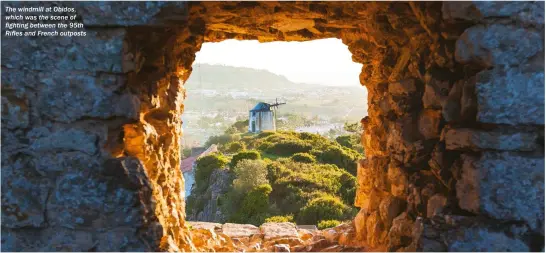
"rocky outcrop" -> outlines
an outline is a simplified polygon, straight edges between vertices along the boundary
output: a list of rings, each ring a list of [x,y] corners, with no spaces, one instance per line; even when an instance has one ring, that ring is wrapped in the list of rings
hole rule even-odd
[[[304,41],[323,38],[339,38],[348,46],[355,62],[363,63],[360,81],[368,90],[368,117],[362,120],[364,131],[362,142],[366,150],[366,159],[359,163],[358,174],[359,187],[355,203],[361,209],[354,221],[354,231],[339,234],[338,244],[349,245],[358,242],[377,249],[399,251],[430,250],[496,251],[511,250],[540,250],[544,248],[544,173],[540,170],[544,160],[544,2],[476,2],[182,2],[61,2],[2,2],[2,7],[58,5],[74,7],[88,35],[84,37],[2,37],[2,246],[4,250],[186,251],[215,249],[224,251],[230,249],[229,236],[216,236],[214,247],[200,241],[201,234],[186,227],[184,184],[179,168],[180,159],[181,117],[185,97],[184,84],[191,72],[191,65],[202,43],[234,39],[255,39],[261,41]],[[274,251],[296,250],[287,241],[267,249]],[[324,234],[324,240],[314,240],[318,248],[334,250]],[[298,250],[319,251],[308,245]]]
[[[192,195],[191,197],[195,203],[200,203],[199,207],[194,205],[193,209],[186,210],[187,214],[186,220],[191,221],[198,221],[222,223],[226,222],[229,217],[224,214],[222,209],[218,204],[221,197],[229,191],[233,177],[227,169],[217,169],[212,171],[206,190],[203,192],[197,192],[197,188],[192,189]]]

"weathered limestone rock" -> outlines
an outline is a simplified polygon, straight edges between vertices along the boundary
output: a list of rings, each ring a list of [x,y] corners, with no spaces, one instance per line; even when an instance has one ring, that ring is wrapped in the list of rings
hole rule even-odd
[[[477,151],[487,149],[491,149],[507,151],[534,151],[537,147],[538,134],[530,132],[498,131],[487,131],[471,129],[460,129],[449,129],[445,135],[446,150],[472,150]]]
[[[31,143],[29,148],[33,151],[38,152],[49,152],[54,151],[58,152],[67,151],[79,151],[91,155],[96,154],[98,148],[96,144],[99,138],[97,134],[89,131],[82,130],[77,128],[59,129],[50,129],[43,127],[32,129],[27,135],[27,138],[33,140]]]
[[[362,207],[361,209],[358,213],[354,219],[354,223],[356,235],[355,239],[361,241],[361,242],[365,241],[367,237],[366,232],[367,234],[366,220],[368,216],[366,211]]]
[[[543,52],[543,44],[535,42],[541,40],[540,32],[509,25],[494,24],[486,26],[482,25],[474,26],[466,30],[457,41],[455,54],[455,58],[458,62],[465,63],[475,63],[487,67],[511,65],[515,65],[523,63],[529,58],[538,53]]]
[[[290,246],[286,244],[275,244],[274,247],[274,252],[290,252]]]
[[[54,227],[52,228],[38,230],[23,234],[14,230],[2,231],[2,245],[4,250],[23,251],[90,251],[94,246],[94,240],[87,232],[58,227]],[[141,250],[145,250],[145,248],[138,249],[135,244],[133,249]]]
[[[441,111],[437,110],[425,109],[421,112],[419,119],[419,131],[426,139],[439,138],[440,136],[440,123],[442,119]]]
[[[495,232],[477,228],[468,228],[464,229],[461,229],[455,233],[453,237],[449,238],[450,239],[448,251],[469,252],[472,251],[493,251],[498,252],[513,251],[524,252],[529,251],[529,247],[521,240],[513,239],[502,233]]]
[[[477,217],[451,216],[438,216],[434,221],[418,218],[413,227],[413,243],[418,250],[427,251],[485,251],[489,252],[494,251],[529,251],[530,248],[525,243],[520,234],[513,234],[509,235],[502,230],[507,231],[508,227],[504,225],[500,225],[494,221]]]
[[[427,205],[427,218],[431,218],[435,215],[440,214],[443,210],[443,209],[447,204],[447,198],[444,196],[440,194],[436,194],[429,199]]]
[[[10,96],[8,95],[9,91],[4,89],[2,91],[3,94],[2,99],[2,123],[7,129],[11,130],[19,128],[26,128],[29,123],[29,113],[28,100],[23,96],[19,97],[14,94]]]
[[[374,188],[380,191],[388,190],[387,187],[387,171],[388,159],[377,157],[379,158],[374,158],[362,160],[359,161],[357,169],[358,182],[359,184],[357,198],[355,202],[355,206],[363,206],[365,199],[359,197],[363,197],[369,194]],[[372,206],[376,206],[373,203]]]
[[[461,113],[461,99],[463,91],[464,85],[464,80],[456,81],[448,94],[447,98],[442,105],[442,115],[444,119],[448,122],[456,122],[460,120],[461,116],[460,111]]]
[[[124,79],[116,75],[103,74],[96,76],[88,76],[78,72],[57,72],[53,78],[42,78],[36,88],[42,91],[38,96],[37,106],[41,107],[40,113],[43,117],[55,121],[64,122],[68,123],[86,117],[94,117],[106,119],[118,116],[125,117],[129,119],[138,119],[140,108],[140,102],[137,97],[126,92],[118,95],[119,91],[124,83]]]
[[[426,72],[424,79],[425,79],[425,88],[424,93],[422,99],[424,108],[429,108],[440,109],[443,105],[449,94],[450,88],[450,82],[449,78],[452,73],[445,73],[447,72],[436,69]]]
[[[403,200],[391,196],[388,197],[383,199],[380,204],[379,207],[379,212],[382,220],[385,225],[385,227],[389,228],[391,226],[393,219],[397,217],[404,209],[405,208],[405,204]]]
[[[476,213],[484,213],[497,219],[525,221],[533,230],[542,231],[544,227],[544,215],[542,211],[544,207],[544,175],[543,171],[545,159],[520,156],[506,152],[484,152],[480,159],[464,155],[461,179],[457,183],[457,197],[461,208]]]
[[[408,115],[392,123],[387,139],[387,149],[390,153],[391,158],[402,164],[408,165],[412,164],[413,165],[422,162],[423,154],[425,150],[423,140],[420,139],[420,134],[418,128],[418,123],[417,118],[411,115]]]
[[[260,232],[264,234],[264,239],[267,240],[271,240],[281,238],[297,238],[299,235],[296,229],[296,227],[294,223],[286,222],[282,222],[284,223],[265,223],[260,226]]]
[[[223,224],[204,222],[188,222],[192,237],[192,241],[195,247],[212,251],[233,252],[273,252],[277,251],[284,252],[315,252],[326,251],[333,247],[339,251],[362,251],[360,244],[354,238],[355,230],[351,223],[345,223],[333,228],[320,231],[318,230],[309,230],[305,233],[300,233],[294,234],[295,225],[287,223],[267,223],[261,226],[265,229],[256,229],[256,226],[245,224]],[[233,233],[234,230],[240,232]]]
[[[229,190],[232,179],[230,174],[227,169],[217,169],[212,172],[210,176],[209,181],[208,187],[204,193],[191,193],[195,197],[204,202],[202,209],[187,210],[187,220],[196,221],[217,222],[221,223],[226,221],[227,219],[226,215],[222,212],[221,208],[217,204],[217,200],[220,196],[224,194]]]
[[[540,2],[522,2],[524,3],[511,2],[507,3],[501,2],[468,1],[459,3],[453,2],[444,2],[442,8],[443,18],[451,20],[454,19],[460,19],[476,21],[480,21],[489,18],[508,18],[524,22],[525,24],[540,25],[544,25],[544,4]]]
[[[38,228],[46,226],[46,218],[44,214],[46,210],[46,202],[51,193],[52,182],[46,178],[42,178],[39,172],[36,169],[32,157],[21,155],[14,159],[8,164],[2,161],[2,223],[4,227],[9,228],[33,227]]]
[[[226,223],[222,225],[222,229],[223,233],[232,238],[243,237],[249,237],[260,232],[259,228],[253,225],[247,224],[242,224]]]
[[[408,175],[407,174],[401,166],[393,162],[391,162],[388,167],[388,177],[391,186],[390,191],[393,196],[400,197],[404,198],[407,194],[407,191],[409,183]]]
[[[408,246],[411,243],[412,239],[413,224],[412,220],[408,217],[407,213],[403,213],[398,216],[392,221],[392,225],[389,231],[387,244],[388,246],[388,251],[395,251],[400,248]]]
[[[375,211],[367,218],[366,222],[367,232],[366,230],[367,240],[367,244],[371,247],[378,247],[384,243],[386,239],[387,235],[387,231],[381,219],[379,212]]]
[[[390,83],[388,87],[388,94],[389,92],[388,101],[388,108],[393,111],[397,115],[404,115],[416,108],[415,107],[415,102],[417,97],[415,97],[416,89],[416,83],[414,79],[409,79],[396,82]]]
[[[544,125],[544,69],[538,69],[536,67],[528,66],[530,67],[511,68],[505,69],[497,68],[480,72],[477,76],[476,91],[478,102],[478,111],[477,118],[478,122],[497,124],[507,124],[511,125],[526,124],[533,124]]]
[[[412,93],[416,92],[416,89],[415,82],[412,78],[407,80],[403,80],[398,82],[390,83],[388,87],[388,92],[393,95],[398,96],[403,96],[412,94]]]

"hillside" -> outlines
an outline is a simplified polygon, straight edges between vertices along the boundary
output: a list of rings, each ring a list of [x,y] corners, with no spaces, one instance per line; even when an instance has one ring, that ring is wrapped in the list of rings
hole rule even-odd
[[[317,134],[284,131],[280,132],[265,132],[258,134],[239,133],[212,137],[207,144],[218,144],[220,152],[202,157],[196,161],[195,184],[187,201],[187,210],[188,220],[261,224],[266,221],[290,221],[298,224],[326,226],[339,223],[351,218],[356,213],[353,204],[356,188],[356,161],[363,156],[346,143],[343,138],[333,141]]]
[[[254,88],[264,90],[264,91],[282,88],[292,88],[296,87],[305,88],[310,88],[314,85],[290,82],[285,76],[280,75],[264,70],[242,67],[237,67],[221,65],[199,64],[194,64],[192,74],[186,83],[187,87],[191,89],[214,89],[218,90],[229,89],[237,89]]]
[[[280,75],[275,74],[265,70],[217,65],[199,64],[193,66],[193,72],[186,84],[187,96],[183,118],[184,138],[186,145],[196,142],[202,143],[210,136],[219,134],[237,120],[246,119],[250,108],[254,107],[258,101],[273,102],[277,98],[288,104],[279,107],[278,112],[279,119],[290,120],[291,128],[286,130],[294,130],[298,127],[310,127],[314,132],[325,131],[333,127],[339,127],[345,122],[358,122],[363,117],[367,115],[367,93],[364,88],[357,86],[327,86],[312,84],[295,83]],[[297,122],[312,122],[316,127],[301,123],[291,124]]]

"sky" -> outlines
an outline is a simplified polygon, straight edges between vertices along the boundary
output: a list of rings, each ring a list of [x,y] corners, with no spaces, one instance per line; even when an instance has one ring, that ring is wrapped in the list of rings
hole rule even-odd
[[[356,85],[360,86],[359,77],[362,65],[352,61],[350,50],[338,39],[324,39],[302,42],[276,42],[260,43],[256,41],[249,41],[227,40],[217,43],[204,43],[196,56],[195,64],[201,63],[216,64],[259,69],[264,69],[274,73],[286,76],[289,80],[296,82],[327,85],[332,86],[345,86]]]

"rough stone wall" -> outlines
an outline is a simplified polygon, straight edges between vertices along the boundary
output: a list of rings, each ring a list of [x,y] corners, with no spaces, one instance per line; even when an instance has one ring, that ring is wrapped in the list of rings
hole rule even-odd
[[[214,42],[230,38],[266,41],[303,41],[322,38],[340,38],[349,48],[355,61],[363,64],[360,82],[368,88],[369,116],[362,120],[365,131],[363,138],[367,158],[359,163],[359,190],[355,204],[362,209],[353,222],[358,235],[353,240],[374,248],[386,250],[495,250],[540,250],[544,240],[544,2],[443,2],[168,2],[51,2],[44,5],[74,6],[86,27],[88,37],[46,38],[2,37],[2,247],[6,250],[134,251],[147,250],[189,251],[197,250],[185,225],[183,179],[178,168],[184,93],[183,82],[188,78],[195,55],[203,42]],[[45,3],[18,3],[2,2],[2,6],[41,5]]]
[[[180,116],[183,110],[184,91],[182,82],[189,76],[189,70],[194,57],[194,51],[189,52],[179,45],[189,43],[195,48],[195,38],[182,30],[187,23],[187,3],[139,2],[75,2],[45,3],[3,2],[1,6],[55,6],[74,7],[85,26],[87,37],[2,37],[2,249],[10,251],[183,251],[194,250],[184,222],[184,187],[179,165],[179,142],[182,130]],[[178,28],[169,26],[173,18],[184,27]]]
[[[385,246],[388,251],[518,251],[541,250],[544,246],[544,38],[544,3],[478,2],[454,3],[444,2],[439,10],[433,2],[428,6],[409,4],[409,9],[414,12],[425,32],[417,33],[409,43],[385,49],[395,51],[394,59],[383,58],[380,67],[388,71],[381,74],[372,71],[369,76],[364,68],[360,81],[369,89],[369,116],[362,120],[365,129],[363,140],[368,158],[360,162],[358,170],[359,188],[356,204],[362,208],[355,221],[360,238],[372,246]]]

